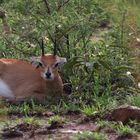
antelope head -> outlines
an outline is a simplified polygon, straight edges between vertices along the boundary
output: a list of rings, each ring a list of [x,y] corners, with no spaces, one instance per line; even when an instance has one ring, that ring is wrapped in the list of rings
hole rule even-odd
[[[45,54],[44,48],[44,44],[42,39],[41,51],[41,55],[42,53],[41,57],[33,57],[31,58],[31,62],[34,67],[38,69],[40,69],[41,73],[41,77],[45,80],[49,81],[53,80],[57,78],[59,78],[59,74],[58,71],[59,67],[63,66],[67,61],[66,58],[61,57],[57,56],[57,49],[56,44],[54,45],[53,54]]]

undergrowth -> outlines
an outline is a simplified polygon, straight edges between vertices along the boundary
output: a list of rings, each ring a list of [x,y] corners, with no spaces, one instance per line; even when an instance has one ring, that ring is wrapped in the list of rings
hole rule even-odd
[[[132,44],[130,38],[130,33],[136,34],[135,39],[139,40],[139,31],[133,31],[131,27],[132,23],[138,24],[140,20],[137,13],[137,21],[130,21],[129,12],[127,8],[126,2],[115,1],[113,8],[103,1],[101,2],[90,0],[86,1],[82,0],[77,0],[69,1],[68,4],[64,4],[63,1],[49,1],[50,11],[44,3],[44,1],[37,0],[27,1],[18,1],[12,0],[10,1],[0,1],[0,11],[5,12],[9,26],[11,30],[10,34],[5,34],[1,29],[0,44],[0,57],[11,58],[17,58],[25,60],[28,60],[30,56],[36,56],[40,55],[39,42],[42,37],[46,45],[45,50],[47,53],[53,51],[54,39],[57,39],[58,54],[67,58],[68,62],[61,70],[61,75],[65,85],[69,84],[71,93],[65,97],[63,97],[57,102],[50,99],[46,100],[46,102],[42,104],[32,100],[30,103],[26,102],[16,105],[0,102],[0,115],[14,114],[19,115],[21,114],[26,117],[32,117],[33,115],[42,114],[46,111],[51,111],[59,115],[68,112],[68,111],[79,112],[89,117],[96,116],[96,115],[101,116],[119,105],[126,103],[135,106],[140,107],[140,99],[137,97],[139,92],[135,75],[136,72],[139,72],[139,68],[134,61],[134,56],[131,51]],[[94,137],[97,139],[105,138],[102,134],[85,132],[76,136],[77,138]],[[116,131],[121,135],[134,132],[131,127],[122,125],[117,127]],[[54,121],[58,121],[62,120],[58,117],[49,119],[50,123]],[[32,119],[27,118],[26,122],[32,123]],[[0,25],[2,30],[3,25],[1,21]]]

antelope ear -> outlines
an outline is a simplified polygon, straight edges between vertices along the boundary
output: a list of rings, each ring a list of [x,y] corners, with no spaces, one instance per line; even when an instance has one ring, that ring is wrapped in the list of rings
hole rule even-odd
[[[60,67],[64,65],[66,62],[67,64],[67,59],[62,57],[58,57],[57,59],[57,63],[55,63],[59,65],[57,66]]]
[[[63,65],[67,63],[67,59],[62,57],[60,57],[60,63]]]
[[[30,63],[34,66],[32,67],[39,68],[41,65],[42,67],[42,62],[41,62],[39,57],[31,57],[30,59]]]

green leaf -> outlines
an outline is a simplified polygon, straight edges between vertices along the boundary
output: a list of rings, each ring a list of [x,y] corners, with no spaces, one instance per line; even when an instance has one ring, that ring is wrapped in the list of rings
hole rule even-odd
[[[133,70],[135,69],[131,66],[125,65],[120,65],[122,66],[117,66],[113,69],[116,70]]]
[[[109,63],[103,60],[98,60],[100,64],[104,66],[106,69],[111,70],[111,68],[109,64],[107,64]]]
[[[73,57],[73,58],[69,60],[69,62],[63,67],[67,70],[71,69],[78,64],[79,65],[80,64],[81,66],[83,61],[79,59],[81,58],[79,57]]]

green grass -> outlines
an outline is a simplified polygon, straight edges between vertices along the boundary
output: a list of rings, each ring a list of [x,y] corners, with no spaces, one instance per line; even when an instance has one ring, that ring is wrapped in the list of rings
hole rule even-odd
[[[140,97],[138,96],[128,96],[127,98],[128,104],[135,106],[140,107]]]
[[[114,122],[102,120],[98,120],[96,123],[100,130],[104,129],[105,128],[111,129],[112,130],[120,137],[124,137],[128,135],[136,135],[138,134],[140,129],[139,130],[140,126],[139,123],[136,121],[131,121],[129,122],[125,125],[120,122]]]
[[[7,115],[8,113],[9,108],[5,107],[1,108],[0,109],[0,116],[3,115]]]
[[[131,126],[120,124],[121,125],[117,126],[117,129],[116,127],[118,135],[121,136],[125,136],[129,134],[133,134],[132,135],[136,134],[136,131],[132,128],[129,127]]]
[[[28,116],[32,114],[40,114],[40,115],[44,112],[46,111],[47,105],[48,104],[44,105],[44,103],[42,104],[37,103],[33,98],[30,102],[28,101],[27,103],[26,101],[17,105],[7,104],[9,105],[3,104],[7,106],[6,109],[7,107],[7,113],[12,114],[19,114],[19,115],[21,114],[25,116]]]
[[[33,128],[38,128],[38,127],[43,125],[44,124],[44,120],[42,119],[41,119],[34,117],[24,117],[20,119],[17,119],[17,121],[20,125],[20,123],[27,124],[31,125]]]
[[[103,133],[94,132],[87,131],[83,132],[80,132],[76,134],[75,133],[74,140],[88,140],[92,139],[99,140],[107,140],[107,135]]]
[[[31,109],[29,105],[30,104],[28,104],[25,102],[19,105],[9,105],[8,112],[10,114],[25,114],[23,115],[28,116],[29,112],[30,114]]]
[[[48,120],[49,125],[50,124],[57,123],[64,123],[65,122],[64,118],[61,117],[56,115],[57,116],[50,117]]]
[[[68,62],[63,68],[61,73],[62,77],[66,83],[72,83],[72,94],[58,101],[49,98],[44,104],[38,104],[32,99],[30,104],[26,102],[19,105],[7,105],[0,102],[0,116],[6,116],[9,114],[22,115],[24,119],[18,120],[21,122],[35,125],[39,125],[40,121],[35,118],[37,117],[30,117],[31,114],[42,114],[47,111],[50,110],[57,115],[48,119],[49,124],[56,122],[62,123],[66,121],[58,115],[71,111],[79,111],[83,114],[88,117],[96,116],[97,114],[102,117],[106,113],[122,104],[126,103],[135,106],[140,107],[140,98],[134,93],[138,92],[135,87],[135,80],[133,76],[129,74],[140,70],[134,66],[133,57],[129,51],[129,47],[133,47],[129,42],[129,38],[128,34],[134,32],[136,39],[139,38],[139,30],[140,18],[139,1],[117,0],[107,0],[97,1],[89,0],[88,2],[83,0],[79,1],[76,0],[70,1],[70,4],[66,4],[59,12],[57,9],[58,1],[54,2],[50,0],[51,15],[50,17],[46,11],[46,7],[39,0],[35,0],[31,3],[11,0],[12,1],[4,2],[0,5],[0,9],[5,11],[8,17],[8,21],[13,31],[13,35],[1,36],[0,39],[0,57],[10,57],[14,58],[27,59],[32,55],[39,56],[40,52],[37,42],[34,41],[34,38],[40,40],[43,36],[46,47],[45,52],[51,52],[53,44],[53,37],[57,36],[59,47],[58,54],[67,58]],[[116,130],[119,136],[125,135],[131,133],[133,134],[140,129],[138,122],[132,122],[128,125],[124,125],[113,122],[110,123],[99,118],[98,125],[101,127],[110,127]],[[76,135],[76,139],[87,139],[92,137],[98,140],[106,137],[104,134],[92,132],[84,132]],[[8,121],[4,124],[9,128],[12,123]],[[58,26],[58,33],[55,35],[55,27]],[[90,39],[94,37],[102,40],[98,41]],[[104,26],[107,31],[103,34]],[[25,3],[29,6],[26,10]],[[28,47],[27,44],[31,44],[32,47]],[[17,48],[9,47],[11,45]],[[99,32],[96,34],[96,29]]]
[[[117,100],[113,99],[110,95],[103,95],[99,97],[92,96],[91,98],[93,98],[92,104],[90,105],[85,105],[83,101],[83,103],[81,103],[81,107],[79,107],[79,110],[84,114],[87,116],[93,116],[97,114],[101,116],[104,114],[117,107],[118,103]]]
[[[81,112],[88,117],[90,117],[94,116],[99,113],[99,112],[98,108],[97,108],[93,106],[91,106],[85,105],[85,107],[84,105],[82,109],[80,109]]]
[[[113,126],[117,123],[113,122],[102,120],[99,119],[96,123],[96,124],[99,128],[103,128],[107,127],[109,128],[112,127],[110,128],[115,127]]]
[[[140,123],[135,120],[130,120],[129,122],[129,126],[135,130],[135,131],[139,133],[140,131]]]

